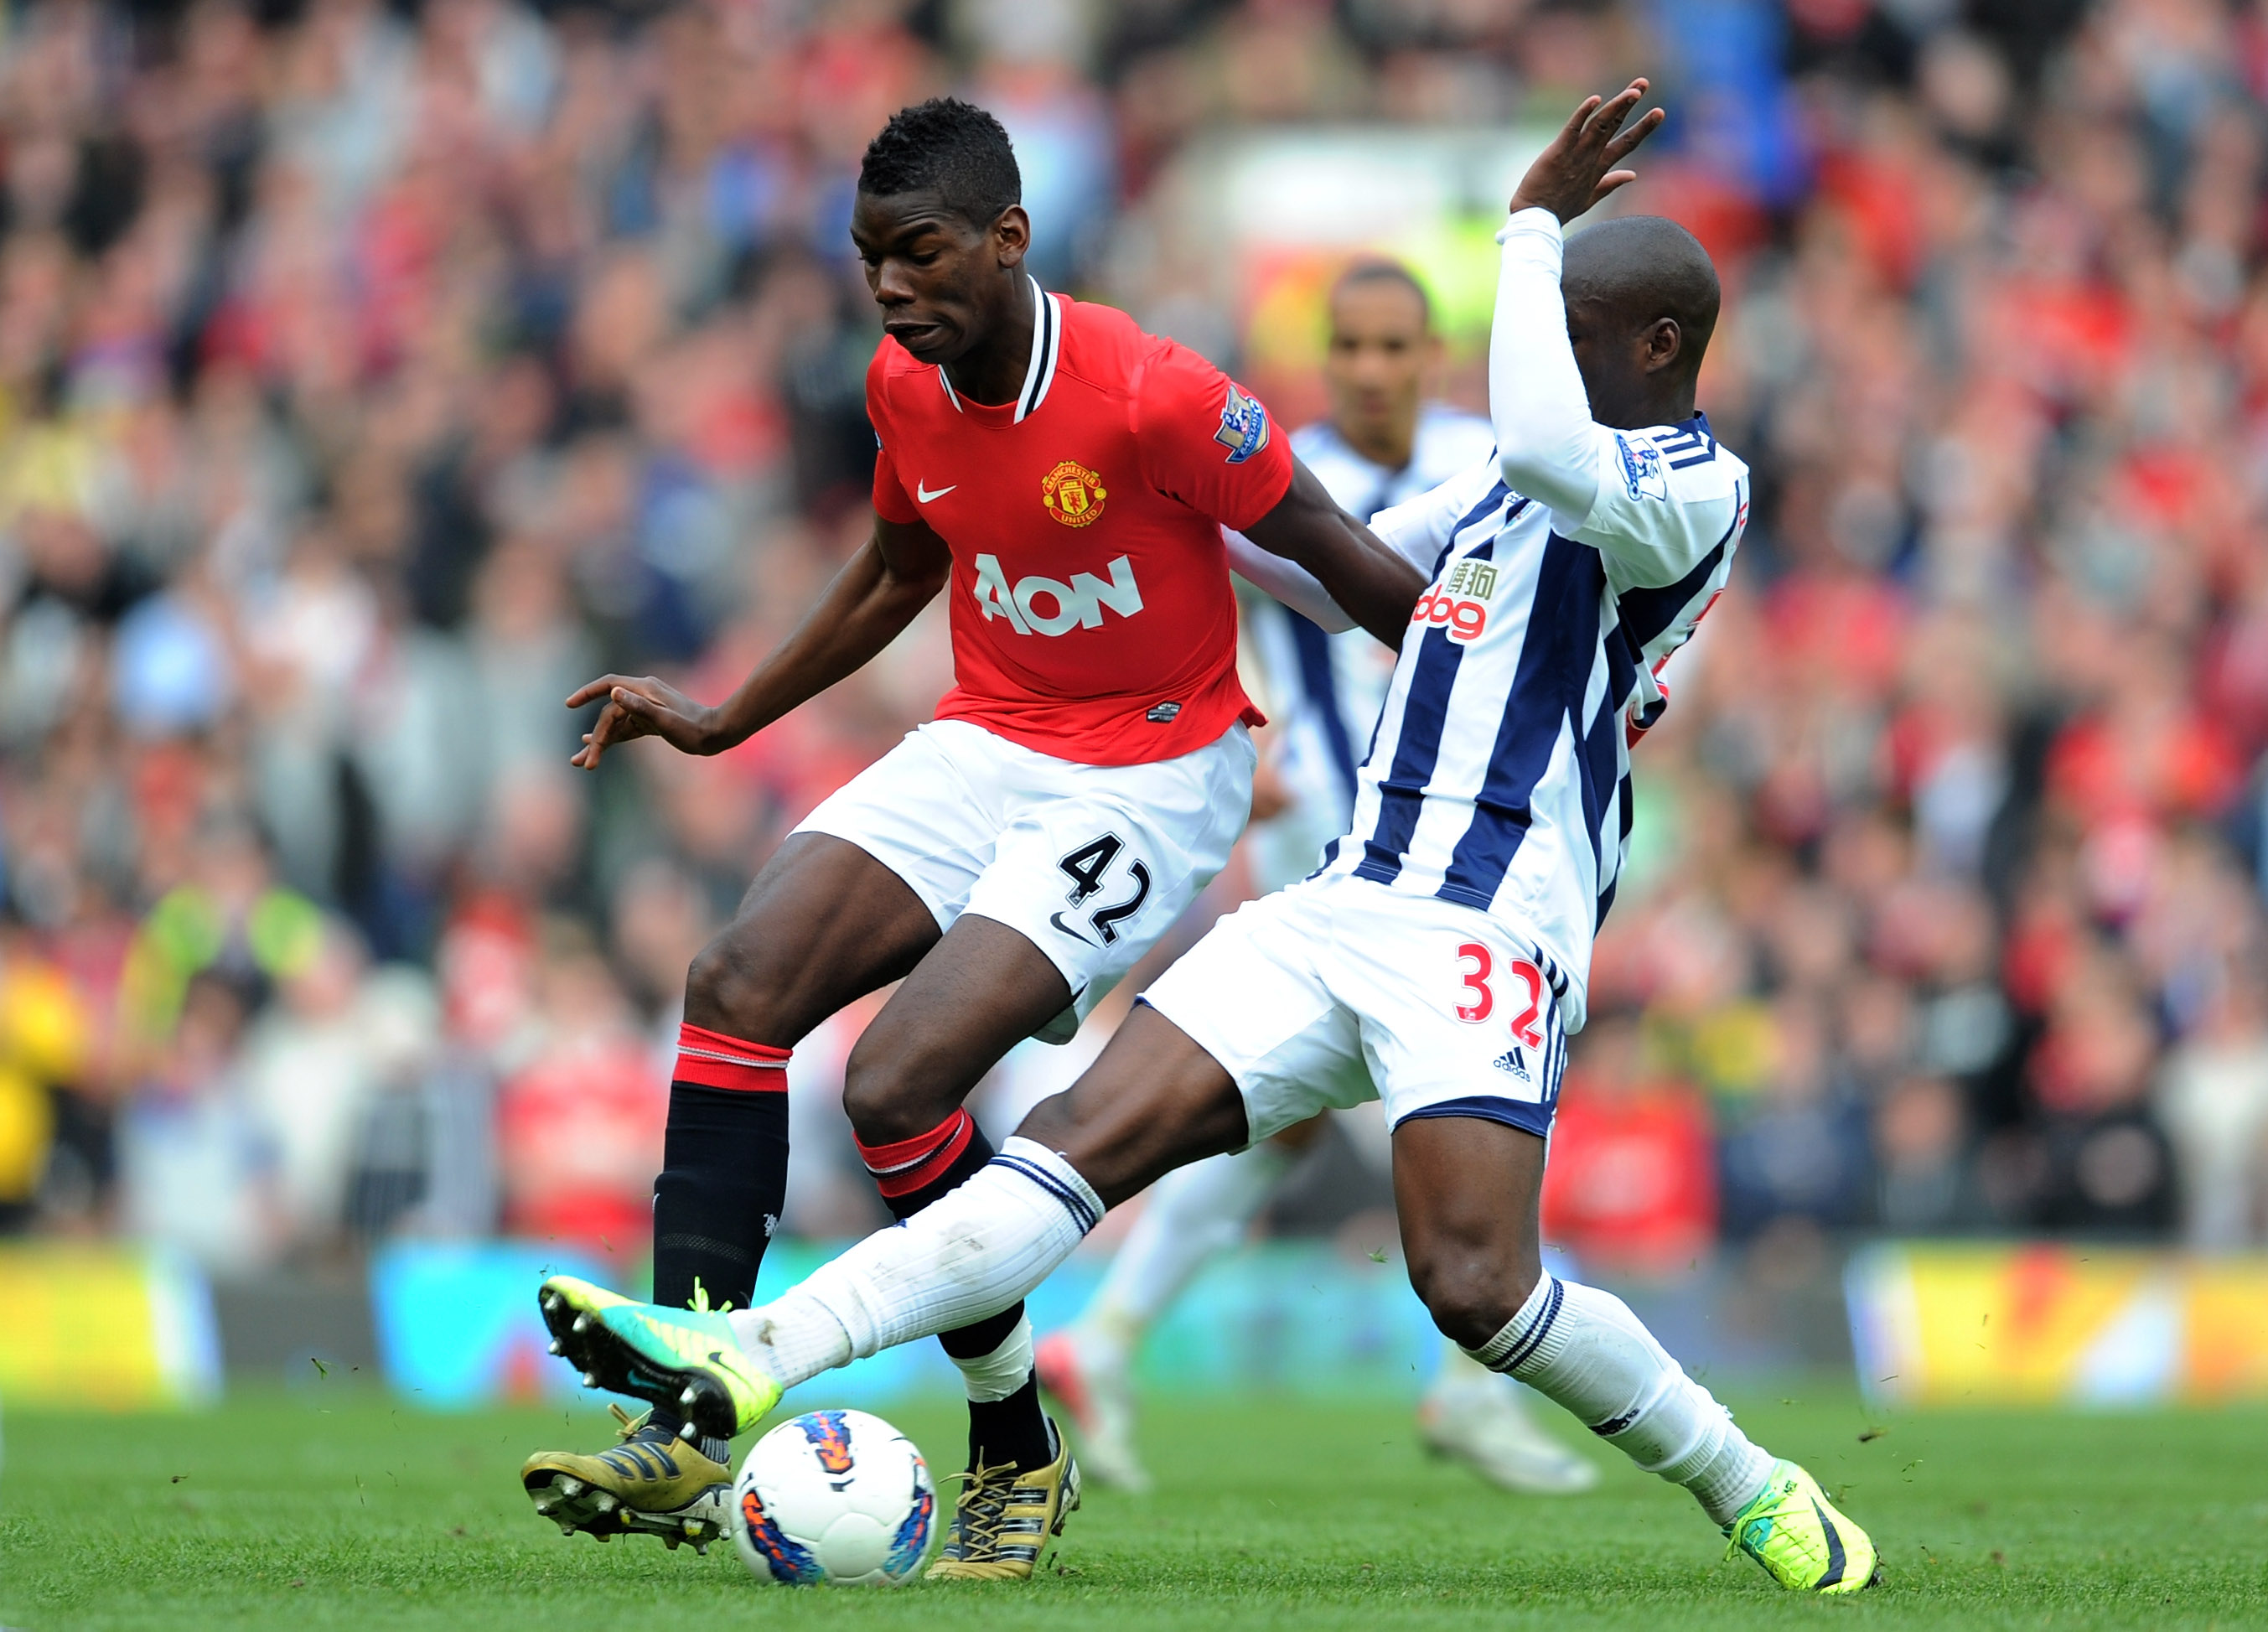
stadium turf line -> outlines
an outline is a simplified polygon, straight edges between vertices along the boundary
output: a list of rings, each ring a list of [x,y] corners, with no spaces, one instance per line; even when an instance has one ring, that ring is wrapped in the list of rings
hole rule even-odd
[[[1094,1495],[1032,1588],[918,1587],[893,1592],[790,1591],[754,1583],[728,1549],[668,1554],[652,1540],[567,1540],[534,1518],[515,1482],[519,1458],[539,1444],[596,1444],[605,1419],[532,1407],[438,1417],[327,1381],[293,1395],[238,1401],[213,1412],[130,1419],[10,1412],[0,1489],[0,1624],[33,1632],[79,1628],[874,1628],[1034,1632],[1083,1628],[1742,1628],[1821,1625],[1985,1628],[2268,1627],[2268,1411],[2136,1414],[1867,1414],[1839,1384],[1818,1381],[1733,1397],[1752,1434],[1806,1461],[1878,1538],[1892,1571],[1887,1585],[1857,1602],[1825,1604],[1781,1595],[1744,1559],[1730,1563],[1688,1497],[1591,1448],[1608,1473],[1596,1493],[1560,1500],[1506,1496],[1420,1455],[1403,1408],[1267,1399],[1153,1408],[1145,1432],[1160,1488],[1146,1499]],[[955,1413],[929,1406],[891,1413],[934,1454],[957,1444]]]

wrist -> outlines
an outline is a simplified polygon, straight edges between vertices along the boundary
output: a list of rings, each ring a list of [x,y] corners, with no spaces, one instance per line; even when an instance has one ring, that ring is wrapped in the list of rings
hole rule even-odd
[[[1501,247],[1502,276],[1510,276],[1515,270],[1540,273],[1557,281],[1561,272],[1564,256],[1564,238],[1557,218],[1547,209],[1528,206],[1511,215],[1496,236]]]
[[[697,717],[696,752],[706,757],[721,753],[739,745],[750,734],[746,730],[735,731],[723,707],[711,706],[702,710]]]
[[[1506,221],[1497,235],[1500,243],[1514,233],[1530,233],[1558,242],[1564,242],[1563,219],[1554,208],[1515,195],[1511,203]]]

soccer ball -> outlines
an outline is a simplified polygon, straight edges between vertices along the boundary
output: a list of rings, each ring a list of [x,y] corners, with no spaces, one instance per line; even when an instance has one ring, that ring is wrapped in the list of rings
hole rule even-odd
[[[749,1450],[733,1488],[733,1530],[742,1560],[755,1576],[783,1584],[895,1586],[916,1574],[929,1547],[935,1518],[935,1491],[927,1466],[914,1444],[888,1422],[855,1409],[806,1413],[770,1430]]]

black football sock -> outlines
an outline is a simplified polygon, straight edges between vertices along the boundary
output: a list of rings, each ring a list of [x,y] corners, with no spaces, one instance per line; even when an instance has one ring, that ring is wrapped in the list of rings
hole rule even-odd
[[[663,1170],[655,1182],[652,1302],[662,1306],[744,1310],[752,1305],[758,1271],[784,1202],[790,1148],[784,1065],[789,1052],[689,1025],[681,1028],[681,1052],[671,1089]],[[674,1432],[684,1420],[674,1405],[655,1405],[650,1424]],[[703,1436],[703,1453],[729,1462],[730,1441]]]
[[[969,1467],[1012,1463],[1027,1473],[1042,1469],[1054,1460],[1057,1451],[1040,1399],[1036,1375],[1029,1375],[1017,1391],[997,1401],[969,1400]],[[1015,1313],[1020,1320],[1023,1308],[1019,1303]]]
[[[960,1185],[992,1159],[995,1150],[964,1108],[924,1134],[892,1145],[858,1147],[893,1216],[904,1220]],[[1035,1379],[1029,1377],[1013,1392],[998,1401],[970,1401],[970,1467],[1012,1462],[1027,1469],[1043,1467],[1054,1459],[1055,1452]],[[1012,1307],[972,1326],[939,1334],[940,1347],[957,1362],[993,1355],[1014,1333],[1026,1314],[1020,1300]]]

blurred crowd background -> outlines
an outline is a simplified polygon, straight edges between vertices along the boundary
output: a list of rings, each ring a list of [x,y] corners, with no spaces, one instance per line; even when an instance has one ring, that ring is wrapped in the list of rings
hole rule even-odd
[[[1677,216],[1710,244],[1728,290],[1702,402],[1757,485],[1734,585],[1670,675],[1675,705],[1640,750],[1635,861],[1597,955],[1593,1026],[1576,1044],[1548,1200],[1552,1233],[1602,1267],[1678,1272],[1715,1252],[1800,1271],[1857,1233],[2092,1233],[2236,1247],[2268,1231],[2268,283],[2262,260],[2268,6],[2221,0],[697,0],[653,7],[409,0],[36,1],[8,9],[0,42],[0,1230],[164,1239],[226,1273],[342,1259],[390,1234],[556,1237],[640,1260],[683,968],[787,827],[928,712],[950,666],[938,609],[880,662],[733,755],[696,762],[647,744],[576,773],[568,691],[600,671],[657,672],[714,698],[784,631],[868,525],[862,373],[879,333],[845,232],[858,153],[894,108],[949,89],[995,109],[1018,140],[1044,282],[1123,306],[1307,411],[1314,388],[1248,351],[1251,320],[1161,219],[1162,176],[1211,134],[1257,126],[1554,124],[1578,96],[1646,72],[1675,113],[1623,207]],[[856,1014],[799,1052],[792,1230],[836,1235],[878,1219],[830,1102]],[[1279,1228],[1332,1228],[1314,1185],[1278,1206]],[[1440,390],[1482,409],[1469,335]],[[1341,1213],[1381,1189],[1327,1185]]]

